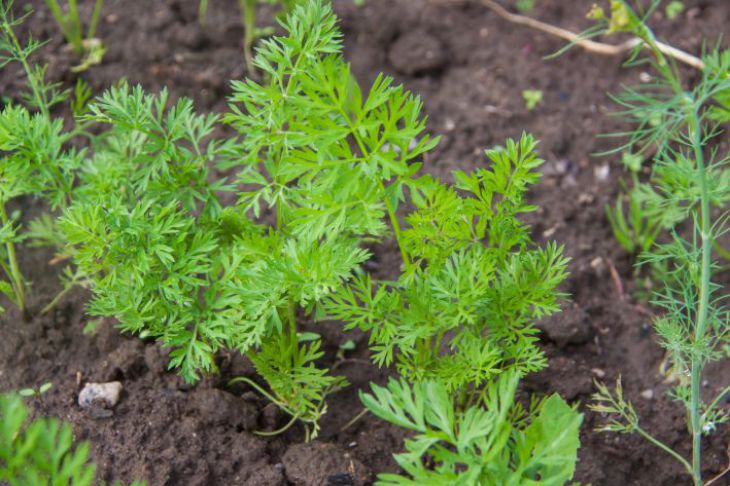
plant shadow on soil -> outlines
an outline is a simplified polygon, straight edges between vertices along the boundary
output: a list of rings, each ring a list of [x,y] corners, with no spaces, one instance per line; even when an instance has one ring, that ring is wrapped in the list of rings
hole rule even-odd
[[[571,294],[563,313],[541,324],[549,368],[525,380],[523,394],[556,392],[585,410],[596,377],[611,383],[622,373],[626,393],[635,403],[644,427],[688,455],[688,442],[681,407],[664,396],[667,386],[658,370],[663,357],[650,329],[651,312],[619,294],[610,270],[614,266],[628,296],[634,288],[632,264],[615,242],[604,216],[604,204],[614,201],[622,171],[616,158],[596,158],[589,155],[611,146],[595,137],[621,127],[607,115],[614,109],[605,95],[625,83],[638,83],[640,68],[622,69],[620,59],[598,57],[576,50],[549,62],[542,57],[562,47],[560,41],[503,22],[475,1],[369,0],[359,9],[348,0],[335,1],[345,36],[345,55],[365,85],[383,70],[423,97],[431,131],[444,137],[438,148],[425,161],[425,170],[445,177],[453,169],[469,170],[484,163],[483,150],[528,130],[540,140],[545,176],[530,198],[541,209],[530,216],[538,242],[558,240],[571,258],[571,275],[563,289]],[[368,415],[342,432],[340,428],[362,409],[356,392],[372,381],[383,383],[389,373],[368,363],[366,335],[342,332],[337,323],[320,324],[331,365],[339,343],[352,338],[358,347],[335,366],[353,385],[331,397],[319,441],[305,445],[299,427],[271,439],[255,436],[253,430],[281,427],[287,418],[249,389],[225,386],[230,377],[255,375],[251,365],[236,354],[219,356],[220,373],[191,388],[167,370],[166,352],[154,343],[119,335],[110,319],[102,321],[94,335],[83,334],[88,293],[76,291],[47,317],[38,312],[59,290],[57,270],[49,271],[49,252],[32,249],[23,252],[22,268],[33,285],[29,321],[11,310],[0,318],[0,390],[10,390],[53,382],[53,388],[41,398],[30,400],[35,414],[56,416],[73,424],[77,438],[90,441],[100,481],[146,479],[150,485],[274,485],[368,484],[378,472],[398,470],[390,454],[401,449],[403,432]],[[194,0],[108,0],[99,31],[109,49],[103,64],[82,74],[97,93],[123,77],[152,91],[168,85],[174,96],[191,96],[199,110],[224,111],[229,81],[245,75],[239,44],[242,34],[235,0],[211,2],[206,31],[200,29]],[[674,461],[637,437],[593,432],[602,418],[586,410],[576,480],[596,486],[687,484],[688,479]],[[687,13],[677,21],[658,19],[658,31],[676,46],[697,53],[704,38],[713,41],[730,23],[730,3],[721,1],[687,1]],[[27,23],[36,38],[54,40],[41,51],[52,79],[73,86],[72,60],[41,0],[31,0],[36,13]],[[124,395],[111,418],[94,418],[76,406],[77,395],[83,382],[122,380]],[[540,0],[530,15],[576,31],[587,26],[584,15],[593,1]],[[703,442],[707,477],[726,467],[727,425]],[[400,263],[391,241],[378,246],[371,270],[385,274]],[[24,89],[22,75],[15,65],[0,73],[0,90],[13,95]],[[710,368],[705,377],[708,397],[730,381],[729,369]],[[542,89],[545,101],[529,113],[520,95],[523,89]],[[35,201],[20,201],[29,215],[43,210]]]

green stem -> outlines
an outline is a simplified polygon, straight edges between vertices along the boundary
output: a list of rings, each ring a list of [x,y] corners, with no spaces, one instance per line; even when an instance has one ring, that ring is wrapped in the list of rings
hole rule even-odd
[[[94,38],[100,18],[102,7],[103,9],[104,0],[96,0],[94,8],[87,32],[86,37],[88,39]]]
[[[8,20],[3,13],[2,24],[3,29],[12,43],[12,47],[15,51],[15,57],[17,61],[21,63],[29,83],[39,109],[46,119],[50,119],[50,114],[47,102],[39,84],[36,76],[30,66],[18,39],[13,30]],[[1,8],[0,11],[4,12]]]
[[[202,28],[206,26],[206,20],[208,8],[208,0],[200,0],[199,3],[199,8],[198,10],[199,22]]]
[[[636,431],[651,443],[663,450],[672,456],[681,463],[690,474],[693,475],[693,468],[688,461],[671,448],[651,435],[649,434],[637,425],[636,427]]]
[[[696,348],[704,341],[708,321],[710,298],[712,269],[711,260],[712,244],[710,202],[702,141],[701,120],[696,101],[691,99],[691,108],[687,114],[687,122],[692,148],[696,162],[697,179],[700,186],[700,216],[701,257],[699,301],[693,336],[693,343]],[[703,364],[697,352],[693,351],[691,357],[691,382],[689,419],[692,438],[692,462],[690,471],[695,486],[702,486],[701,455],[702,422],[701,407],[701,379]],[[670,65],[665,57],[658,48],[654,37],[650,30],[644,26],[640,36],[651,49],[657,59],[657,66],[676,94],[680,96],[684,94],[679,75]]]
[[[41,310],[41,314],[45,314],[49,312],[57,305],[59,301],[71,291],[81,279],[79,276],[79,270],[74,275],[71,281],[67,283],[63,290],[56,295],[52,301],[48,304]]]
[[[83,55],[83,42],[82,29],[77,4],[77,0],[68,0],[69,8],[68,22],[69,28],[69,41],[71,44],[76,55],[80,56]]]
[[[239,0],[239,4],[242,14],[242,21],[244,28],[244,39],[243,41],[244,57],[248,73],[251,77],[255,77],[255,67],[253,63],[253,52],[252,54],[253,45],[256,39],[255,33],[256,25],[256,0]]]
[[[711,261],[712,243],[711,226],[710,201],[702,147],[702,137],[699,114],[695,108],[690,115],[690,128],[696,164],[697,176],[700,186],[700,204],[701,268],[699,296],[700,300],[694,331],[694,343],[697,347],[704,341],[708,319],[712,268]],[[691,383],[690,414],[692,427],[693,445],[692,463],[693,477],[696,485],[701,486],[702,482],[701,473],[701,445],[702,427],[700,387],[703,364],[695,351],[691,358]]]
[[[6,249],[8,256],[8,260],[11,282],[16,301],[15,303],[22,312],[25,310],[25,286],[23,277],[18,264],[15,246],[13,242],[11,241],[6,243]],[[10,223],[4,204],[0,204],[0,218],[4,226]]]
[[[405,266],[407,270],[411,268],[411,261],[405,249],[402,238],[402,231],[395,210],[392,206],[389,199],[386,194],[386,190],[382,180],[378,179],[378,185],[383,197],[396,240]]]
[[[387,196],[385,186],[382,180],[378,176],[377,181],[378,187],[382,195],[389,217],[404,265],[408,271],[412,264],[403,243],[402,232],[397,216],[396,212]],[[364,159],[368,159],[371,155],[357,131],[349,116],[338,100],[334,93],[331,93],[332,99],[336,104],[341,115],[347,123],[349,129],[353,136]]]

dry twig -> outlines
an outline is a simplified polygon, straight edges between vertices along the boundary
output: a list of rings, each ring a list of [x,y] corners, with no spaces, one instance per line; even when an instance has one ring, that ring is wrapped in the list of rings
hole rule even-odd
[[[491,0],[481,0],[482,4],[504,19],[512,23],[525,26],[558,37],[583,48],[588,51],[597,54],[614,56],[628,53],[643,41],[635,37],[617,45],[598,42],[583,38],[580,34],[522,15],[511,13],[495,1]],[[702,71],[705,67],[704,62],[698,57],[664,43],[657,42],[657,47],[662,53],[694,68]]]

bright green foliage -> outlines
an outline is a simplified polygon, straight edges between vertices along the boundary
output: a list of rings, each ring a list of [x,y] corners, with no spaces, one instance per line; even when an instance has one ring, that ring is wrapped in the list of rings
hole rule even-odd
[[[226,233],[221,224],[222,209],[214,192],[227,189],[222,182],[209,183],[209,165],[227,146],[211,141],[202,145],[214,127],[216,117],[194,115],[191,101],[183,99],[169,108],[167,92],[154,96],[144,94],[141,89],[123,86],[111,90],[91,105],[87,120],[111,126],[95,143],[93,156],[85,165],[73,204],[60,220],[60,227],[73,251],[75,262],[82,274],[93,281],[94,297],[89,308],[92,315],[116,316],[123,330],[160,338],[173,348],[171,365],[180,367],[187,380],[197,379],[197,369],[213,369],[212,355],[230,335],[224,329],[229,326],[231,296],[224,290],[227,280],[220,278],[224,262],[218,239]]]
[[[423,132],[424,123],[417,119],[420,102],[384,77],[379,78],[365,100],[340,55],[340,38],[331,9],[316,2],[299,9],[282,24],[290,35],[263,41],[254,65],[267,75],[267,83],[260,84],[252,80],[234,83],[233,105],[226,120],[244,135],[239,151],[244,165],[238,180],[246,189],[239,194],[239,211],[258,217],[272,208],[275,214],[275,229],[255,231],[241,240],[234,250],[235,285],[241,296],[241,337],[235,340],[242,351],[262,345],[251,357],[277,399],[302,418],[321,408],[316,399],[308,399],[309,406],[294,406],[295,402],[310,393],[317,399],[327,391],[343,384],[313,368],[312,361],[320,355],[316,342],[298,350],[295,325],[297,307],[311,314],[370,255],[358,247],[360,239],[384,234],[383,217],[399,196],[386,191],[382,179],[410,172],[409,163],[432,144],[426,136],[416,147],[409,147],[410,141]],[[263,342],[271,334],[281,333],[274,342]]]
[[[556,245],[534,249],[527,228],[516,216],[535,208],[524,202],[525,190],[540,179],[534,141],[529,135],[486,153],[492,164],[471,174],[456,173],[454,187],[418,174],[420,157],[438,142],[426,135],[420,100],[381,75],[367,93],[357,84],[341,54],[340,36],[332,9],[317,1],[298,6],[282,24],[288,36],[263,40],[254,63],[267,80],[234,82],[231,110],[223,119],[242,135],[224,142],[211,137],[218,119],[196,115],[189,100],[169,106],[165,92],[155,97],[125,86],[111,90],[87,107],[83,122],[107,125],[109,129],[96,139],[81,172],[74,202],[61,219],[60,227],[78,268],[68,279],[90,283],[94,296],[89,308],[92,314],[118,317],[122,329],[158,339],[173,349],[171,362],[189,382],[213,368],[215,351],[234,348],[250,357],[266,386],[240,377],[292,416],[306,425],[307,439],[316,435],[326,396],[346,383],[316,364],[322,356],[319,336],[300,332],[301,323],[332,315],[371,332],[374,354],[383,365],[397,360],[400,370],[411,380],[434,379],[452,394],[452,405],[464,411],[492,388],[497,373],[524,373],[542,368],[546,363],[536,344],[533,320],[557,311],[557,286],[565,277],[566,260]],[[399,244],[405,268],[398,282],[373,282],[369,276],[353,278],[370,255],[361,245],[386,238],[391,228]],[[209,173],[211,166],[239,170],[236,186]],[[403,230],[395,211],[405,201],[414,206]],[[238,193],[237,205],[227,208],[220,202],[228,191]],[[40,223],[33,228],[39,236],[50,232]]]
[[[409,182],[415,211],[405,218],[409,226],[402,233],[401,246],[410,264],[396,282],[374,282],[369,275],[359,276],[349,287],[343,287],[328,304],[328,314],[370,333],[374,359],[380,365],[388,365],[395,361],[399,372],[413,380],[436,380],[465,399],[467,395],[475,394],[497,374],[512,368],[523,374],[541,369],[547,364],[536,343],[535,320],[558,311],[556,286],[566,277],[566,261],[558,245],[550,244],[545,248],[532,249],[529,228],[518,220],[517,215],[535,209],[523,201],[528,185],[536,182],[540,175],[535,169],[543,162],[534,155],[535,141],[525,134],[518,143],[509,139],[505,148],[487,151],[491,164],[489,169],[482,168],[471,174],[455,172],[456,186],[449,187],[427,176]]]
[[[658,75],[658,82],[639,88],[630,88],[617,99],[624,108],[623,115],[638,127],[629,134],[629,144],[640,150],[657,149],[648,183],[634,182],[633,195],[642,212],[649,221],[664,228],[674,228],[688,220],[692,222],[685,234],[673,229],[667,242],[648,247],[641,258],[642,263],[663,269],[656,282],[653,303],[665,312],[654,323],[660,343],[666,350],[676,372],[683,377],[670,394],[687,408],[688,430],[692,437],[692,460],[688,461],[639,427],[636,414],[628,401],[624,399],[618,386],[613,397],[606,387],[600,386],[595,410],[619,414],[619,418],[607,430],[636,431],[683,464],[697,486],[701,485],[701,435],[713,432],[718,423],[729,419],[717,405],[728,390],[723,390],[712,402],[704,403],[700,393],[703,369],[710,362],[723,359],[729,341],[728,326],[730,315],[721,286],[712,281],[717,267],[713,261],[713,247],[720,254],[727,253],[716,240],[728,230],[727,204],[730,199],[730,154],[723,153],[713,144],[721,132],[716,122],[722,112],[716,101],[730,91],[730,56],[716,52],[705,57],[705,68],[695,88],[686,89],[679,71],[658,47],[653,32],[646,26],[646,19],[659,2],[654,1],[642,17],[623,0],[613,0],[610,20],[599,9],[596,16],[604,21],[610,31],[630,32],[642,41],[635,55],[645,46],[651,53],[650,62]]]
[[[6,207],[11,200],[21,196],[48,196],[54,206],[59,206],[65,199],[72,184],[77,158],[75,154],[62,154],[62,147],[67,138],[62,133],[62,121],[52,122],[49,115],[49,108],[64,98],[64,93],[59,92],[56,86],[45,83],[45,67],[32,66],[27,59],[43,45],[31,37],[25,46],[21,45],[14,30],[23,23],[24,18],[16,19],[12,13],[13,1],[0,1],[0,68],[17,61],[23,68],[32,92],[26,98],[27,103],[41,111],[35,116],[25,108],[9,104],[0,112],[0,149],[2,153],[0,169],[0,264],[8,281],[0,281],[0,290],[20,311],[25,311],[26,291],[27,285],[18,265],[16,246],[23,240],[19,221],[20,213],[8,214]]]
[[[85,442],[74,448],[72,428],[53,419],[39,419],[25,426],[28,412],[20,397],[13,395],[0,395],[0,481],[6,481],[12,486],[43,485],[64,485],[83,486],[92,484],[95,468],[88,460],[89,446]]]
[[[543,92],[540,90],[527,89],[522,91],[522,95],[526,108],[530,111],[534,110],[543,100]]]
[[[384,388],[373,385],[373,394],[361,394],[363,402],[377,417],[417,433],[414,437],[406,439],[406,452],[394,456],[406,475],[380,474],[378,485],[503,485],[508,486],[543,485],[562,486],[572,478],[577,458],[578,438],[582,416],[556,395],[534,403],[528,412],[514,399],[519,377],[516,373],[508,372],[500,377],[483,397],[483,404],[463,410],[455,409],[449,390],[439,383],[428,381],[411,385],[393,380]],[[424,464],[425,457],[436,464],[432,470]]]
[[[214,368],[214,352],[222,348],[236,349],[250,356],[268,386],[273,400],[293,416],[309,424],[316,433],[316,421],[324,410],[324,396],[344,383],[313,364],[321,355],[319,342],[301,344],[296,321],[312,314],[320,301],[340,286],[370,254],[358,247],[359,236],[382,231],[382,210],[368,215],[365,211],[353,215],[367,215],[371,223],[351,217],[373,184],[352,190],[343,181],[357,171],[353,163],[349,173],[342,168],[325,167],[318,174],[316,164],[306,176],[301,171],[293,176],[286,171],[300,170],[299,159],[291,161],[284,151],[290,151],[298,156],[341,156],[323,141],[296,150],[273,141],[264,145],[268,152],[256,149],[254,143],[279,128],[256,124],[264,115],[296,129],[295,121],[307,113],[303,106],[298,112],[283,103],[266,105],[270,110],[258,109],[256,102],[274,92],[281,78],[263,87],[251,82],[240,85],[251,91],[238,90],[234,102],[243,103],[246,111],[236,109],[227,119],[238,128],[243,128],[245,139],[220,142],[209,137],[217,118],[195,115],[190,102],[183,100],[168,108],[164,91],[159,97],[144,94],[141,89],[114,88],[88,107],[87,121],[109,125],[109,129],[94,143],[93,156],[83,168],[75,202],[59,222],[83,279],[90,282],[95,296],[90,304],[90,313],[118,317],[122,329],[161,340],[172,349],[171,367],[178,367],[189,382]],[[287,26],[290,31],[289,38],[275,39],[266,43],[273,49],[280,45],[294,46],[311,35],[319,36],[318,44],[305,47],[315,63],[320,48],[336,37],[333,14],[316,4],[298,11]],[[257,192],[240,192],[239,207],[223,209],[218,197],[234,189],[222,179],[211,182],[210,163],[228,167],[245,163],[240,182],[264,182],[273,173],[276,181]],[[276,207],[277,217],[272,226],[247,219],[248,209],[259,218],[259,198]],[[272,65],[265,50],[259,57],[261,63]]]
[[[35,115],[23,107],[9,103],[0,112],[0,203],[0,263],[8,281],[0,281],[0,291],[21,310],[25,310],[27,284],[19,268],[17,258],[17,246],[27,237],[20,225],[21,213],[8,214],[7,205],[13,200],[20,197],[42,197],[48,201],[52,209],[61,209],[67,205],[75,182],[75,174],[81,163],[83,153],[64,147],[73,135],[65,131],[62,120],[51,120],[50,108],[67,98],[68,93],[45,81],[45,66],[30,65],[29,59],[43,44],[30,37],[25,46],[21,45],[14,31],[21,25],[25,17],[16,20],[12,15],[12,1],[0,1],[0,68],[14,62],[22,66],[31,89],[30,93],[24,96],[24,100],[29,106],[38,110]]]

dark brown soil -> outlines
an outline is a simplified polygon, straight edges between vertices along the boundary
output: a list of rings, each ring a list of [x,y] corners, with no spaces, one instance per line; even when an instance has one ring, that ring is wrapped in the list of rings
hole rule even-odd
[[[542,57],[562,46],[561,42],[524,28],[506,24],[474,0],[368,0],[362,9],[345,0],[335,1],[345,34],[346,54],[364,85],[382,70],[423,96],[431,130],[444,138],[426,162],[427,171],[443,176],[455,169],[469,170],[483,163],[482,150],[527,130],[541,140],[546,176],[531,198],[542,209],[532,217],[538,241],[558,240],[572,259],[571,276],[565,287],[573,296],[564,313],[542,324],[550,368],[526,380],[526,392],[557,392],[585,409],[596,377],[610,382],[622,374],[627,395],[635,402],[644,427],[685,454],[689,453],[682,408],[664,396],[668,387],[658,369],[663,357],[650,328],[651,310],[638,306],[628,295],[635,286],[631,263],[614,241],[602,208],[616,196],[621,170],[617,160],[590,156],[609,145],[595,136],[619,128],[607,115],[614,109],[605,94],[625,83],[638,83],[641,68],[621,69],[621,59],[600,57],[575,50],[553,61]],[[221,373],[191,388],[166,370],[166,353],[153,343],[117,334],[111,321],[102,322],[95,333],[84,334],[86,292],[80,291],[67,298],[51,317],[37,313],[59,289],[56,272],[48,270],[49,253],[30,249],[23,252],[22,270],[34,282],[28,322],[12,310],[0,318],[0,389],[7,390],[53,382],[52,390],[33,403],[36,412],[72,422],[78,438],[90,441],[100,480],[146,479],[150,485],[278,485],[367,484],[378,472],[398,470],[390,455],[402,447],[402,432],[368,415],[343,432],[339,430],[361,409],[356,392],[372,381],[382,381],[386,374],[369,364],[363,335],[345,336],[334,323],[321,326],[330,352],[344,339],[355,339],[359,348],[336,366],[353,385],[332,398],[319,441],[304,446],[302,431],[296,428],[274,439],[255,436],[253,430],[281,427],[285,418],[249,389],[225,387],[229,377],[254,375],[250,366],[237,355],[220,356]],[[242,32],[235,0],[211,1],[207,31],[200,30],[195,0],[107,0],[100,32],[109,51],[103,63],[82,74],[97,92],[123,78],[152,90],[168,86],[174,95],[192,96],[200,110],[224,111],[229,81],[245,75],[239,44]],[[593,432],[602,418],[586,410],[576,480],[596,486],[668,485],[689,484],[676,463],[638,437]],[[678,20],[656,19],[657,30],[678,47],[698,53],[703,39],[713,41],[730,26],[730,3],[725,0],[689,0],[687,13]],[[27,22],[37,39],[54,39],[43,51],[43,59],[51,64],[49,76],[71,86],[76,77],[67,70],[72,61],[41,0],[28,0],[38,13]],[[111,419],[94,418],[75,405],[83,382],[121,380],[124,394]],[[594,0],[539,0],[530,15],[577,31],[588,25],[583,16]],[[726,467],[729,429],[725,426],[703,443],[707,478]],[[24,84],[18,67],[10,65],[0,76],[1,94],[15,97]],[[706,374],[705,390],[709,396],[730,383],[730,369],[713,368]],[[546,99],[530,113],[520,97],[523,89],[541,89]],[[388,244],[378,249],[375,264],[386,270],[397,257]],[[628,294],[621,294],[611,275],[614,268]],[[29,209],[37,210],[34,201],[21,202]],[[730,485],[730,476],[713,484]],[[20,11],[27,2],[18,0],[15,7]]]

